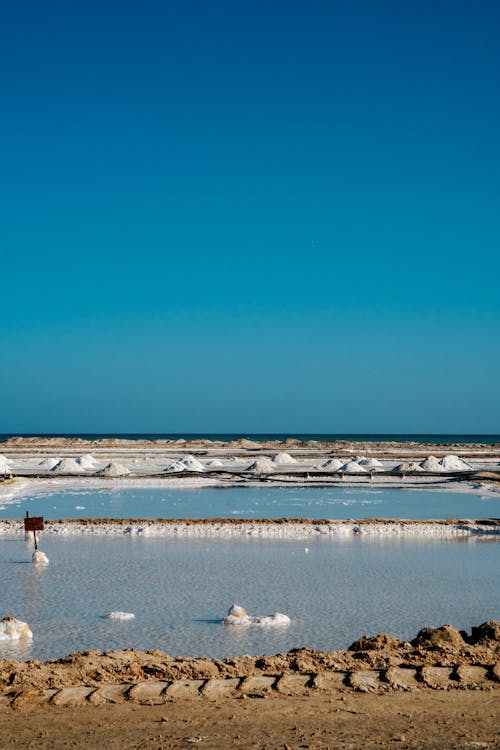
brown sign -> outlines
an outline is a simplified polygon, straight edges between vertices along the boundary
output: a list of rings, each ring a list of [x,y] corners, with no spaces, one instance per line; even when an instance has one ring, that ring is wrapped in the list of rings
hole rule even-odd
[[[44,531],[44,517],[26,517],[24,520],[24,531]]]

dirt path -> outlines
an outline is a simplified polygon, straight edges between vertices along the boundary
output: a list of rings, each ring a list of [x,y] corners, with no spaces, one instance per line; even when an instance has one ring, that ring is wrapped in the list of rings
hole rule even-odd
[[[499,699],[497,691],[434,691],[429,689],[411,693],[320,695],[301,697],[280,697],[198,702],[188,701],[171,702],[160,706],[140,706],[128,704],[73,708],[49,707],[18,711],[0,709],[0,743],[3,750],[14,748],[102,748],[106,750],[187,748],[195,746],[207,750],[233,747],[260,750],[308,748],[316,750],[362,748],[368,750],[381,747],[486,750],[500,747]]]

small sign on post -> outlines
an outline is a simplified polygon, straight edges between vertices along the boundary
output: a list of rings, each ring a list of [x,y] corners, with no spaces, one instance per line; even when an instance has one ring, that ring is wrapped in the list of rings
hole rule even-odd
[[[44,517],[30,517],[28,512],[26,512],[26,516],[24,520],[24,528],[25,532],[33,531],[35,551],[38,549],[36,532],[44,530]]]

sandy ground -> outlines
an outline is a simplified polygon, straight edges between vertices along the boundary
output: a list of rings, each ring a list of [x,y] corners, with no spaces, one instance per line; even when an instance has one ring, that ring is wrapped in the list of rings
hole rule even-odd
[[[386,635],[358,639],[348,651],[322,652],[302,649],[279,655],[221,660],[171,658],[160,652],[87,652],[47,663],[0,661],[0,747],[5,748],[181,748],[195,745],[205,748],[253,748],[265,750],[356,748],[500,748],[499,694],[500,682],[500,622],[490,622],[472,630],[470,635],[447,626],[422,629],[410,644]]]
[[[426,690],[415,693],[395,693],[384,695],[357,694],[343,695],[326,694],[303,697],[250,698],[245,700],[205,701],[202,706],[189,702],[170,703],[160,706],[121,705],[96,707],[35,709],[28,711],[0,710],[0,742],[2,748],[51,748],[55,750],[71,748],[136,749],[157,749],[198,747],[213,750],[231,747],[260,750],[294,750],[299,747],[319,750],[375,748],[484,749],[500,748],[500,727],[498,707],[498,692],[467,691],[441,692]]]

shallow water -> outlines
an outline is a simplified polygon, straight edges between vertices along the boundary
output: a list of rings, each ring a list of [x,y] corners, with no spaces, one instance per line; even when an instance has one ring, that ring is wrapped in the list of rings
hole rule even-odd
[[[0,577],[2,588],[0,616],[11,614],[29,623],[35,636],[31,646],[0,644],[0,658],[50,658],[85,649],[130,648],[159,648],[170,654],[219,657],[278,652],[302,646],[324,649],[345,648],[360,635],[387,632],[406,639],[414,637],[421,626],[449,623],[463,630],[500,616],[500,593],[495,574],[500,561],[500,543],[489,538],[467,538],[458,540],[402,539],[381,542],[363,538],[310,540],[305,544],[296,540],[160,539],[83,537],[63,538],[46,536],[40,545],[51,561],[48,568],[35,568],[31,563],[32,546],[19,538],[0,538]],[[291,625],[286,629],[240,628],[220,625],[220,620],[235,600],[255,616],[281,611],[292,617]],[[122,622],[102,619],[106,613],[117,610],[136,613],[135,620]]]
[[[23,518],[26,510],[50,518],[185,518],[238,517],[251,519],[276,517],[293,518],[332,518],[341,520],[379,517],[425,519],[496,517],[500,515],[500,496],[490,497],[477,494],[422,490],[344,488],[314,488],[250,487],[220,488],[207,487],[196,489],[178,489],[137,488],[110,490],[59,491],[20,498],[0,506],[0,518]]]

